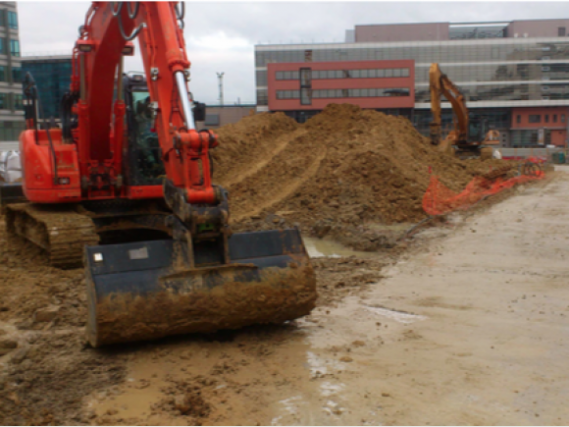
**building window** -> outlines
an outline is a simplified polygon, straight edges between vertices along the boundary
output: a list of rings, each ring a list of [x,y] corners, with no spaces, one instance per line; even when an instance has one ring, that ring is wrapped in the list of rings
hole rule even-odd
[[[21,94],[13,94],[14,104],[14,109],[17,110],[23,110],[23,95]]]
[[[301,105],[311,105],[311,102],[310,89],[306,88],[301,88],[300,93],[300,101]]]
[[[541,121],[541,115],[529,115],[529,123],[540,123]]]
[[[561,123],[565,123],[565,114],[562,114],[561,117]]]
[[[562,37],[566,35],[566,28],[564,27],[558,27],[558,36]]]
[[[18,24],[17,13],[10,11],[8,11],[8,22],[9,28],[14,29],[18,29]]]
[[[20,50],[19,41],[17,40],[10,40],[10,47],[12,56],[20,57]]]
[[[553,117],[553,123],[557,123],[557,114],[554,114]]]
[[[5,109],[7,108],[6,103],[6,94],[2,93],[0,93],[0,109]]]
[[[409,77],[410,73],[408,68],[395,68],[391,69],[362,69],[340,70],[312,70],[312,79],[331,79],[354,78],[372,78],[395,77]],[[294,72],[290,75],[291,72],[283,71],[276,71],[276,80],[281,80],[298,79],[298,72]]]
[[[393,97],[410,96],[410,88],[362,88],[360,89],[330,89],[312,90],[312,98],[342,98],[383,97]],[[277,99],[284,99],[285,94],[279,94],[280,91],[277,91]]]
[[[0,10],[0,27],[4,27],[4,10]]]
[[[522,116],[518,115],[516,117],[516,123],[519,124],[521,123],[521,117]]]
[[[0,54],[6,54],[4,39],[0,37]]]
[[[22,82],[22,69],[19,67],[14,67],[16,68],[12,68],[12,78],[14,83],[18,83]]]
[[[543,117],[545,117],[545,123],[549,123],[549,115],[547,114]]]

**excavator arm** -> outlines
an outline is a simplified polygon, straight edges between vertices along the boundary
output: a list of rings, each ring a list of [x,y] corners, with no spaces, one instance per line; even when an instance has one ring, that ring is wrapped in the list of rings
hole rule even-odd
[[[446,139],[452,139],[453,143],[460,144],[467,141],[468,131],[468,121],[469,123],[468,110],[463,96],[458,88],[440,69],[438,63],[432,63],[429,72],[431,103],[431,108],[433,120],[430,124],[430,137],[432,145],[438,145],[442,142],[441,126],[442,122],[441,117],[441,94],[451,103],[456,121],[454,129]]]
[[[172,239],[85,247],[88,295],[87,337],[92,346],[156,338],[169,335],[240,327],[256,323],[279,323],[308,314],[314,306],[317,294],[314,274],[298,229],[232,234],[229,227],[229,210],[226,190],[212,184],[209,150],[218,145],[217,136],[209,130],[196,131],[187,84],[190,75],[183,34],[183,5],[172,2],[93,2],[75,47],[72,91],[76,100],[73,110],[78,116],[78,127],[70,133],[78,148],[83,190],[93,198],[110,187],[121,193],[121,155],[126,143],[123,130],[125,106],[121,96],[122,55],[132,54],[131,40],[138,36],[150,97],[150,106],[166,172],[163,188],[164,199],[174,214],[167,218],[166,225],[171,231]],[[113,101],[113,88],[117,85],[118,96]]]

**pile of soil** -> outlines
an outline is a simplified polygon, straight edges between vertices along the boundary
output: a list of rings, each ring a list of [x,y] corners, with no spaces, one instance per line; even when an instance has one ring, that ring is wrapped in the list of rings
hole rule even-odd
[[[306,229],[322,221],[348,226],[357,226],[368,223],[394,224],[418,222],[426,216],[421,205],[422,198],[428,185],[431,173],[438,175],[444,184],[455,191],[460,191],[473,177],[504,166],[504,160],[462,160],[438,152],[425,137],[419,134],[406,118],[393,116],[347,104],[332,104],[302,125],[281,113],[266,113],[245,118],[237,124],[223,127],[218,130],[220,146],[214,156],[216,172],[214,180],[229,190],[232,219],[236,223],[249,222],[275,215],[289,223],[296,223]]]

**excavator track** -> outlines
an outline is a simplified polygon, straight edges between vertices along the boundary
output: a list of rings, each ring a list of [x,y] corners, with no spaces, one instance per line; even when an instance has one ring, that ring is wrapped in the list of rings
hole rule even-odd
[[[76,212],[72,206],[54,208],[52,204],[45,206],[26,203],[6,205],[6,229],[9,234],[18,236],[32,242],[44,250],[48,255],[50,265],[60,268],[72,268],[81,267],[83,262],[83,249],[85,245],[95,245],[99,243],[99,237],[92,219],[88,216]]]

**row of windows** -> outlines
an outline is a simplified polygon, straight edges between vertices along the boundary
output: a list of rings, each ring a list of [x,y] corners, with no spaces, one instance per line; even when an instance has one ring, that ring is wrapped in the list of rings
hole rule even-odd
[[[308,90],[307,93],[309,98],[342,98],[353,97],[357,98],[362,97],[388,97],[409,96],[410,92],[409,88],[369,88],[367,89],[328,89]],[[299,99],[301,94],[301,90],[281,90],[283,91],[276,91],[277,99]]]
[[[555,85],[549,84],[547,90],[543,91],[540,84],[520,84],[518,85],[489,85],[470,87],[462,87],[461,89],[467,102],[484,101],[523,101],[546,100],[569,100],[569,85],[565,84]],[[430,103],[430,93],[428,88],[416,88],[415,93],[415,102],[420,103]],[[268,105],[268,93],[267,89],[257,89],[257,101],[258,105]]]
[[[548,145],[551,144],[551,130],[547,129],[541,130],[512,130],[510,134],[510,145],[513,147],[527,147]]]
[[[12,56],[19,57],[20,55],[20,48],[19,41],[17,40],[10,39],[9,42],[10,48],[10,52]],[[0,54],[6,55],[7,53],[6,44],[4,39],[0,37]]]
[[[0,93],[0,109],[12,109],[19,110],[23,110],[23,94],[18,94],[10,93],[12,94],[4,93]]]
[[[266,63],[304,62],[353,61],[376,60],[398,60],[411,59],[418,63],[433,63],[496,61],[556,60],[569,59],[569,41],[563,39],[553,42],[539,42],[528,40],[517,40],[509,39],[501,43],[481,41],[477,43],[456,41],[437,44],[403,46],[395,44],[376,47],[368,47],[363,43],[361,47],[347,48],[339,43],[329,49],[310,49],[309,45],[304,48],[291,48],[287,50],[256,50],[256,67],[266,67]]]
[[[542,114],[535,114],[533,115],[529,115],[528,118],[529,123],[541,123],[542,118]],[[544,123],[549,123],[550,121],[550,116],[549,114],[545,114],[543,115],[544,121]],[[556,114],[552,114],[552,123],[557,123],[558,121],[558,115]],[[565,123],[565,114],[561,114],[560,117],[560,121],[561,123]],[[520,124],[521,122],[521,115],[517,115],[516,119],[516,123]]]
[[[12,11],[10,11],[0,10],[0,26],[4,26],[5,24],[5,13],[7,13],[7,15],[8,27],[12,29],[18,29],[18,22],[17,13]]]
[[[550,63],[540,64],[513,64],[476,65],[443,66],[443,71],[451,80],[459,85],[463,82],[518,81],[548,81],[569,80],[569,64],[554,64]],[[396,71],[392,74],[388,69],[383,70],[368,70],[367,77],[408,77],[409,69],[402,69],[400,74]],[[416,66],[415,71],[415,84],[429,84],[429,66]],[[342,71],[322,71],[312,70],[312,78],[346,78]],[[277,72],[277,81],[278,80],[297,80],[299,75],[298,71]],[[256,70],[256,86],[267,86],[267,70]],[[283,76],[278,73],[288,73]]]
[[[517,64],[513,63],[510,64],[451,66],[441,67],[444,73],[454,82],[460,85],[460,82],[481,81],[509,81],[540,80],[544,81],[555,80],[569,80],[569,64]],[[415,70],[415,81],[418,83],[428,83],[429,79],[429,66],[418,66]]]
[[[511,110],[508,108],[477,108],[470,111],[471,117],[475,117],[487,124],[488,128],[497,129],[509,129],[511,126]],[[425,109],[423,110],[414,110],[412,121],[416,129],[424,136],[429,136],[430,128],[429,124],[433,119],[431,109]],[[455,120],[453,110],[451,109],[442,109],[441,116],[442,128],[447,132],[453,129]]]
[[[569,99],[569,84],[554,84],[550,83],[546,86],[539,84],[521,84],[462,86],[460,89],[464,97],[467,102],[478,101],[506,101],[529,100],[560,100]],[[430,102],[430,92],[427,86],[415,89],[415,102]]]
[[[311,70],[311,79],[332,79],[355,78],[380,78],[403,77],[409,77],[409,68],[389,68],[387,69],[364,69],[342,70]],[[299,71],[276,71],[276,80],[299,80]]]

